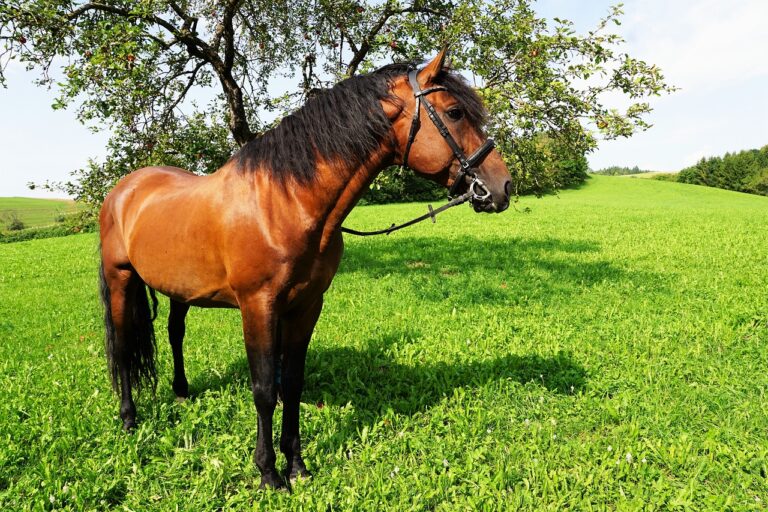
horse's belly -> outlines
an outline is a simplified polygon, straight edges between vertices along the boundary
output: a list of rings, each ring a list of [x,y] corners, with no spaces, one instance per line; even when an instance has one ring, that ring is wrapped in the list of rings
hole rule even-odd
[[[237,307],[233,290],[229,287],[225,268],[211,239],[211,234],[207,232],[209,224],[203,222],[197,223],[183,222],[173,223],[163,222],[169,217],[159,210],[141,224],[135,226],[128,238],[127,250],[131,264],[142,278],[149,286],[178,301],[206,307]]]

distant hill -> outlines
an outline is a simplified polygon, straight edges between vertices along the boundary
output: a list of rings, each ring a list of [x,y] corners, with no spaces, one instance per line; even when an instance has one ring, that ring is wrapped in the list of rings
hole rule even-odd
[[[25,228],[46,226],[55,224],[60,217],[65,214],[75,212],[79,209],[74,201],[68,200],[13,197],[0,197],[0,231],[7,231],[11,222],[15,219],[20,220]]]

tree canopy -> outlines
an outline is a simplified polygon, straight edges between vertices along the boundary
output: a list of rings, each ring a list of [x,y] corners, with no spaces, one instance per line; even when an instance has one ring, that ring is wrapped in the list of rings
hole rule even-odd
[[[759,149],[746,150],[733,153],[727,153],[721,157],[715,157],[703,158],[693,166],[681,170],[677,176],[677,182],[703,185],[737,191],[768,196],[768,144]]]
[[[73,174],[73,181],[65,185],[70,193],[96,205],[116,179],[140,165],[169,163],[201,172],[213,172],[239,146],[270,127],[275,119],[299,106],[315,90],[392,61],[421,61],[446,44],[451,48],[452,64],[473,80],[492,114],[489,128],[516,179],[517,191],[540,190],[564,185],[556,162],[579,158],[596,147],[598,136],[605,138],[627,137],[647,127],[648,97],[673,91],[659,68],[622,52],[622,38],[615,31],[621,20],[621,5],[612,8],[593,30],[577,35],[570,20],[546,20],[537,15],[530,0],[410,0],[293,0],[282,2],[263,0],[103,0],[88,2],[65,0],[7,0],[0,5],[0,83],[5,84],[5,67],[14,59],[40,71],[39,84],[55,86],[54,108],[76,107],[80,120],[96,129],[109,129],[112,133],[107,162],[93,162]],[[605,104],[605,93],[619,91],[631,101],[620,111]],[[294,85],[286,90],[274,90],[280,79]]]

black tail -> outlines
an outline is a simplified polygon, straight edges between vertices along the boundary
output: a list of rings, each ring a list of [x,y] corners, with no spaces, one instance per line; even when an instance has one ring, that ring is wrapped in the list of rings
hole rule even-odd
[[[125,308],[130,324],[126,330],[123,351],[117,346],[116,331],[112,316],[110,290],[105,277],[103,261],[100,268],[100,288],[102,302],[104,306],[105,338],[106,355],[113,387],[119,393],[119,370],[124,364],[127,368],[131,387],[140,390],[148,385],[155,392],[157,380],[155,362],[155,353],[156,345],[153,322],[157,315],[158,302],[153,289],[148,289],[153,303],[151,312],[145,284],[135,273],[136,283],[127,288]]]

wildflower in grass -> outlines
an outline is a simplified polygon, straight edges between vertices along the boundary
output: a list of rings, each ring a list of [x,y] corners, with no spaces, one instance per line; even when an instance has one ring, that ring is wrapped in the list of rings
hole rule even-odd
[[[647,460],[644,456],[641,460],[641,461],[643,464],[647,463]]]
[[[613,449],[611,445],[610,445],[607,447],[607,451],[609,452],[613,451],[611,450]]]
[[[629,463],[631,464],[633,460],[632,454],[631,453],[627,453],[625,458],[626,458],[627,463]]]
[[[447,469],[449,467],[449,463],[448,463],[447,459],[443,459],[442,463],[445,468]]]
[[[524,421],[524,425],[527,427],[529,427],[531,422],[530,421],[529,419],[525,419]]]

